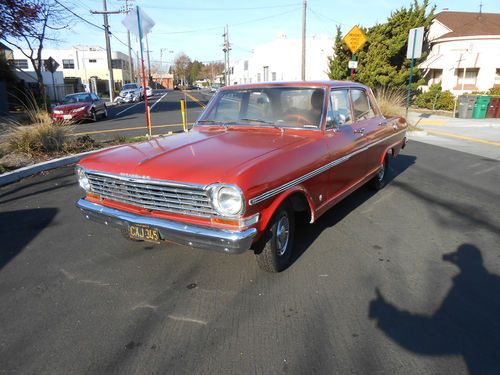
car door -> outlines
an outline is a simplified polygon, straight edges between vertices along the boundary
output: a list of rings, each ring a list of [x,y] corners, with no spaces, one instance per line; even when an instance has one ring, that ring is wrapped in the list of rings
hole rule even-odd
[[[91,95],[93,102],[94,107],[97,114],[101,114],[104,113],[105,104],[104,103],[95,93],[91,93]]]
[[[380,114],[378,109],[373,104],[373,99],[370,100],[369,93],[363,88],[351,88],[351,97],[356,126],[358,135],[364,139],[367,150],[362,153],[365,161],[365,174],[372,172],[380,165],[380,161],[383,145],[382,143],[377,143],[381,138],[384,130],[382,125],[385,124],[385,120]]]
[[[330,170],[330,183],[329,200],[333,200],[341,195],[355,185],[359,180],[363,178],[366,172],[366,165],[364,153],[362,151],[366,143],[364,138],[358,129],[362,126],[354,121],[349,91],[346,87],[338,89],[332,88],[330,92],[330,99],[325,131],[326,138],[329,156],[329,161],[333,167]]]

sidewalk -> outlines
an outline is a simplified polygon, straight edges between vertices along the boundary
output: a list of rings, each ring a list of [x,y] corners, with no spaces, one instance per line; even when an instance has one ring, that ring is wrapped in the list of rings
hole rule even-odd
[[[409,122],[421,130],[409,133],[409,138],[418,141],[482,156],[487,158],[500,160],[500,119],[496,118],[482,119],[464,119],[413,112],[409,112],[408,118]]]

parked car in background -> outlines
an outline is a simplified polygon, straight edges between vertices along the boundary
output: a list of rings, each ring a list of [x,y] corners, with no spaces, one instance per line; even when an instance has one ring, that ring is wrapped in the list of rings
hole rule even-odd
[[[375,189],[381,189],[389,180],[389,163],[406,144],[406,121],[402,118],[385,118],[380,111],[371,90],[365,86],[353,82],[324,81],[314,82],[270,83],[227,86],[220,89],[188,133],[123,146],[91,155],[82,160],[77,167],[79,182],[87,195],[76,203],[87,218],[122,229],[130,239],[158,242],[166,240],[193,247],[220,251],[226,253],[239,253],[252,249],[261,268],[272,273],[284,270],[291,263],[297,214],[303,212],[311,223],[356,189],[367,183]],[[360,228],[353,228],[354,237]]]
[[[149,97],[153,96],[153,89],[151,87],[147,86],[146,89],[146,93],[147,97]]]
[[[72,94],[66,96],[59,105],[55,106],[52,111],[51,116],[54,121],[59,122],[67,121],[70,122],[77,122],[87,120],[97,121],[98,119],[107,117],[107,110],[105,102],[100,99],[95,93],[82,92],[78,93]]]
[[[127,103],[132,102],[137,102],[143,100],[144,96],[144,91],[142,87],[135,83],[128,83],[123,86],[122,89],[119,94],[120,99],[117,101],[122,101]]]

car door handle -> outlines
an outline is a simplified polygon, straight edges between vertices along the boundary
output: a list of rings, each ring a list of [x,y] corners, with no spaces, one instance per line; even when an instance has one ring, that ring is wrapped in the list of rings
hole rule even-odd
[[[366,130],[365,128],[358,128],[360,129],[355,129],[354,132],[355,134],[359,134],[363,136]]]

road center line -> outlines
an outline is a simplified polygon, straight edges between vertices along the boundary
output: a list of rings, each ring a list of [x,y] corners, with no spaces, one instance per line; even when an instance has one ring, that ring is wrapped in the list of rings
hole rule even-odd
[[[152,111],[154,107],[155,107],[157,103],[161,101],[168,93],[166,93],[160,97],[150,108],[150,111]]]
[[[203,108],[207,107],[203,104],[203,103],[193,96],[185,91],[182,91],[183,93],[199,105]]]
[[[126,108],[115,115],[115,117],[118,116],[123,113],[136,106],[142,103],[143,102],[139,102],[131,106]]]

